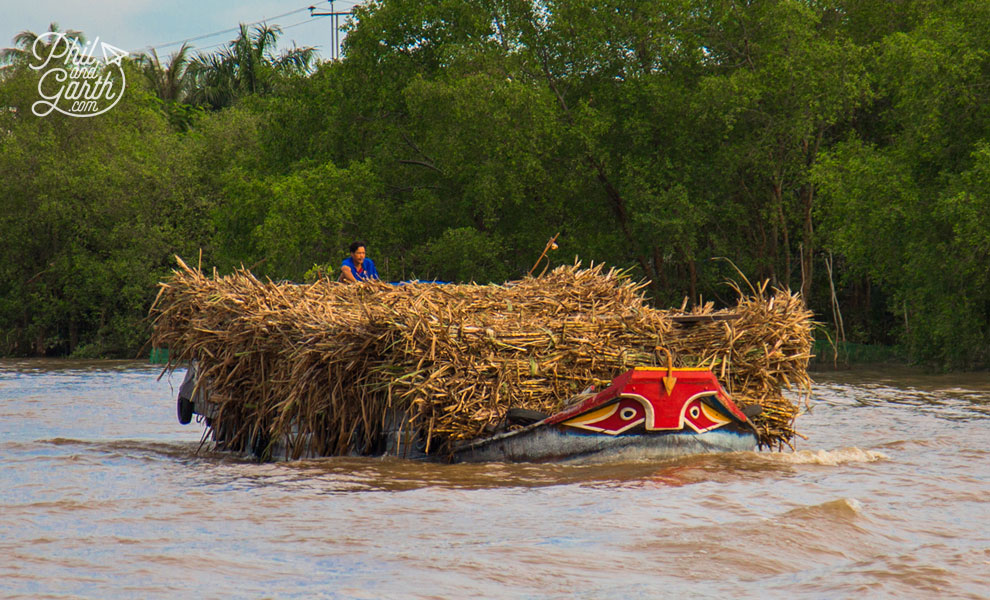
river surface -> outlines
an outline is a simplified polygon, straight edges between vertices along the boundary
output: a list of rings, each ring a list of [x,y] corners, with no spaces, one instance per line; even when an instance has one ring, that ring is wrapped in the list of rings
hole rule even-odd
[[[755,452],[607,465],[432,465],[392,459],[329,459],[267,465],[199,450],[201,426],[177,424],[174,399],[183,372],[158,380],[159,368],[134,362],[73,362],[0,360],[0,598],[458,598],[990,598],[990,374],[922,375],[907,369],[818,373],[810,412],[799,417],[796,428],[809,438],[792,453]]]

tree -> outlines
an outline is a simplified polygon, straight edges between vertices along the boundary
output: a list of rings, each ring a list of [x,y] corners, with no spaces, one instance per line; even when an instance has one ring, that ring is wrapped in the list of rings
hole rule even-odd
[[[73,30],[60,31],[58,23],[51,22],[47,31],[41,34],[28,30],[20,31],[12,40],[13,46],[0,50],[0,67],[7,66],[28,64],[33,60],[35,55],[42,56],[48,55],[54,50],[56,54],[62,52],[57,45],[72,43],[67,40],[73,40],[81,46],[85,43],[85,38],[81,31]]]
[[[142,68],[142,71],[150,86],[159,99],[165,102],[184,102],[188,99],[191,92],[190,85],[192,77],[189,68],[191,62],[190,49],[189,45],[184,43],[178,50],[169,56],[167,65],[163,66],[155,49],[150,49],[150,53],[140,55],[138,61]]]
[[[275,45],[281,30],[278,26],[259,25],[252,30],[242,23],[238,38],[229,43],[227,47],[215,53],[197,55],[190,66],[194,90],[192,98],[198,103],[217,110],[230,105],[238,98],[250,94],[261,94],[270,93],[280,77],[310,73],[315,51],[312,47],[294,48],[275,54]]]
[[[193,71],[191,64],[190,46],[183,44],[180,49],[170,55],[166,65],[162,64],[155,49],[151,49],[149,53],[140,55],[137,61],[147,82],[162,105],[164,111],[173,127],[180,131],[184,131],[191,127],[195,117],[201,109],[193,105]]]
[[[830,247],[843,254],[854,272],[866,275],[887,291],[888,311],[896,317],[898,338],[909,347],[914,357],[957,368],[985,364],[990,356],[990,274],[987,270],[987,244],[981,228],[985,226],[987,154],[986,149],[990,135],[990,114],[984,98],[990,87],[990,60],[985,51],[990,9],[983,1],[959,0],[933,10],[910,31],[892,33],[883,39],[877,64],[878,90],[883,127],[868,130],[873,139],[852,138],[830,150],[813,173],[823,192],[822,214]]]
[[[0,353],[9,354],[133,355],[146,339],[144,319],[157,281],[168,272],[172,253],[190,254],[204,242],[197,187],[189,157],[160,114],[132,64],[123,64],[132,85],[116,106],[98,118],[36,117],[29,109],[37,97],[37,72],[21,68],[0,85],[0,123],[0,170],[4,179],[0,191],[0,313]]]

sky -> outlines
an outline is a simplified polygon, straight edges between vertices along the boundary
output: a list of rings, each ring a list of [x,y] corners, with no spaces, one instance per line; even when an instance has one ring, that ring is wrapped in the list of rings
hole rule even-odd
[[[11,46],[13,37],[19,32],[28,30],[40,33],[47,31],[50,22],[57,22],[61,30],[72,29],[82,31],[88,41],[98,37],[101,41],[132,53],[145,52],[152,46],[163,60],[179,48],[182,40],[223,32],[190,42],[196,50],[213,51],[234,38],[239,23],[253,23],[265,20],[270,25],[280,25],[283,29],[279,47],[314,46],[322,58],[330,57],[331,17],[310,17],[307,7],[316,6],[318,12],[330,12],[328,0],[145,0],[0,0],[0,48]],[[334,0],[334,11],[346,11],[359,2],[352,0]]]

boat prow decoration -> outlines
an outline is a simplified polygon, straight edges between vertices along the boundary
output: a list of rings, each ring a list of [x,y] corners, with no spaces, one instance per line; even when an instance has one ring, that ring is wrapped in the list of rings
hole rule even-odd
[[[747,416],[733,401],[709,369],[640,367],[632,369],[615,378],[606,389],[594,394],[583,394],[559,412],[519,429],[468,442],[456,448],[453,455],[454,461],[484,461],[488,460],[537,461],[628,457],[661,458],[697,453],[754,450],[758,434]]]

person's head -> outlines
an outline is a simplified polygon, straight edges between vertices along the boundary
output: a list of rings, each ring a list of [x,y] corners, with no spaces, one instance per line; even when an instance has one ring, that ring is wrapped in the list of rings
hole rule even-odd
[[[349,246],[351,257],[356,264],[361,264],[364,259],[366,254],[365,243],[360,241],[355,241]]]

